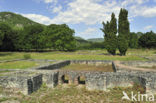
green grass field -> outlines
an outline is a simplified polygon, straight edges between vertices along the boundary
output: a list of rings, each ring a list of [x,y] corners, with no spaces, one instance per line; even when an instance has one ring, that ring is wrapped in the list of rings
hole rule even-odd
[[[150,50],[144,49],[146,50],[140,49],[129,49],[126,55],[127,56],[114,55],[116,56],[110,55],[108,54],[106,50],[81,50],[73,52],[53,51],[55,52],[40,52],[42,53],[36,52],[31,52],[27,53],[23,52],[0,52],[0,61],[11,60],[20,59],[24,59],[25,57],[23,56],[28,55],[30,56],[30,59],[42,59],[59,60],[121,60],[119,61],[139,60],[143,61],[148,59],[143,58],[145,57],[150,57],[154,58],[155,53],[156,55],[156,50]],[[10,62],[0,63],[0,68],[5,69],[24,69],[34,67],[39,65],[40,63],[29,61],[17,61],[13,62]],[[118,51],[117,53],[119,53]]]
[[[0,63],[0,69],[23,69],[35,67],[40,65],[36,62],[30,61],[15,61],[13,62],[8,62]]]
[[[115,55],[117,56],[108,55],[107,51],[105,50],[81,50],[73,52],[60,52],[62,51],[48,52],[38,53],[32,52],[28,53],[20,52],[0,52],[0,61],[7,60],[19,59],[23,59],[25,54],[30,54],[32,59],[43,59],[60,60],[120,60],[124,61],[131,60],[147,60],[142,57],[143,56],[151,56],[155,54],[156,54],[156,50],[151,50],[135,49],[129,49],[126,55],[127,56],[123,56]]]

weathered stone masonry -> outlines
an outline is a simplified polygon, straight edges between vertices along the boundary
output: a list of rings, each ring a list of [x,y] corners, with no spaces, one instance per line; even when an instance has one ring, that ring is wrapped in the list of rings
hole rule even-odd
[[[0,80],[0,84],[4,87],[13,88],[19,89],[23,94],[30,94],[34,91],[38,90],[42,84],[43,83],[45,83],[48,87],[53,88],[59,84],[63,84],[66,75],[68,78],[68,83],[71,84],[79,84],[80,77],[83,77],[85,81],[86,89],[91,90],[102,90],[106,91],[110,88],[117,87],[122,87],[133,86],[134,82],[144,87],[147,93],[156,93],[156,72],[134,70],[130,70],[122,65],[125,65],[127,63],[131,65],[134,64],[141,65],[141,62],[135,63],[126,62],[118,63],[110,61],[94,60],[74,60],[68,61],[70,60],[66,61],[63,61],[52,64],[45,67],[40,67],[36,68],[33,70],[27,70],[19,72],[18,72],[12,76],[1,76]],[[69,71],[61,70],[60,68],[66,65],[72,64],[75,63],[92,65],[107,64],[105,65],[112,64],[114,71],[115,72],[106,72],[76,71]]]
[[[0,85],[5,88],[10,88],[14,90],[16,91],[14,92],[20,92],[26,95],[29,94],[30,94],[35,91],[39,89],[42,84],[42,74],[33,74],[30,72],[18,72],[14,73],[9,73],[9,74],[5,76],[1,76],[0,79]]]

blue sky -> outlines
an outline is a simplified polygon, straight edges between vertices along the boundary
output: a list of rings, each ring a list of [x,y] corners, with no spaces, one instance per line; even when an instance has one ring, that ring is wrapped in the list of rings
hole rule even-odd
[[[102,26],[102,21],[107,22],[105,21],[110,20],[111,13],[113,12],[115,13],[117,18],[120,10],[120,8],[125,8],[129,11],[129,15],[130,27],[131,32],[146,32],[152,30],[156,33],[156,0],[0,0],[0,11],[8,11],[17,13],[37,22],[48,25],[51,24],[55,23],[56,24],[60,24],[65,23],[69,25],[69,27],[75,30],[75,34],[76,36],[80,36],[86,39],[91,38],[96,38],[103,37],[103,33],[99,30]]]

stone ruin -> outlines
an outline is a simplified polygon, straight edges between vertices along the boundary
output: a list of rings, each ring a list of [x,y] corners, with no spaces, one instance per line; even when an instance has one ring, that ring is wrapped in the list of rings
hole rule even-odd
[[[154,61],[129,61],[125,62],[113,61],[93,60],[69,60],[65,61],[61,61],[48,65],[26,70],[20,70],[8,73],[5,74],[7,75],[2,75],[0,78],[0,85],[5,88],[10,88],[16,91],[19,91],[25,95],[30,94],[39,89],[44,82],[49,88],[53,88],[58,85],[64,84],[65,83],[78,85],[79,84],[84,84],[88,90],[97,90],[108,91],[110,87],[111,88],[118,87],[127,87],[132,86],[136,83],[143,87],[145,89],[146,93],[152,93],[156,94],[156,70],[152,69],[138,68],[139,66],[143,66],[147,67],[150,66],[154,66],[156,65]],[[90,65],[95,64],[93,65],[107,64],[111,64],[114,71],[115,72],[104,72],[84,71],[60,70],[62,69],[60,68],[71,64],[86,64]],[[84,77],[84,81],[81,81],[80,77]],[[68,78],[68,80],[65,80],[66,75]]]

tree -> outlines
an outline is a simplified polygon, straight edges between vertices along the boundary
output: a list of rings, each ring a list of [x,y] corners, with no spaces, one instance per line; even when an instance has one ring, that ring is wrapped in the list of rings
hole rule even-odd
[[[115,17],[115,15],[113,12],[111,16],[111,21],[109,22],[107,21],[106,25],[103,21],[103,29],[101,29],[104,33],[105,34],[104,37],[105,40],[103,41],[106,43],[104,43],[107,50],[110,54],[115,55],[116,54],[117,42],[116,38],[117,30],[117,22],[116,24],[117,21]]]
[[[128,48],[128,43],[124,36],[122,35],[118,37],[118,45],[119,43],[118,48],[121,55],[126,55],[126,52]]]
[[[14,41],[16,41],[15,38],[16,40],[15,35],[15,33],[9,25],[5,23],[0,23],[0,49],[4,51],[9,51],[14,50]]]
[[[121,55],[125,55],[127,50],[128,50],[129,40],[130,34],[129,36],[130,32],[129,26],[128,15],[128,11],[125,9],[121,9],[119,15],[118,31],[119,36],[118,34],[118,47]]]
[[[48,26],[45,33],[47,35],[49,39],[47,44],[46,44],[49,48],[53,48],[54,49],[68,51],[72,51],[76,49],[76,42],[74,36],[74,30],[71,29],[65,24],[60,25],[52,24]]]
[[[155,33],[151,31],[152,32],[148,32],[142,35],[140,36],[142,37],[140,37],[138,42],[141,47],[146,48],[150,48],[148,49],[152,48],[156,48],[156,34]]]
[[[42,40],[44,40],[43,35],[45,34],[42,33],[44,30],[43,26],[38,24],[33,24],[35,25],[32,25],[25,27],[23,33],[24,31],[24,45],[23,43],[24,49],[28,50],[35,49],[36,50],[44,48],[43,47],[43,43],[46,42]]]
[[[0,45],[1,47],[3,43],[2,40],[3,40],[4,36],[8,29],[9,28],[8,25],[4,24],[5,23],[0,23]]]
[[[137,48],[138,46],[138,37],[136,33],[132,32],[131,34],[130,32],[130,38],[129,47],[132,48]]]

